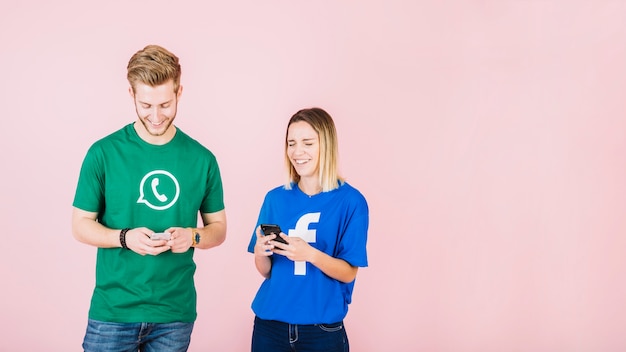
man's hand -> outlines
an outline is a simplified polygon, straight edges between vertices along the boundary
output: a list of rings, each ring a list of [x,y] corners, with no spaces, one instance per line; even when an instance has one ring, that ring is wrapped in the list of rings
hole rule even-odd
[[[170,250],[170,245],[168,245],[168,241],[162,240],[151,240],[149,235],[155,232],[145,227],[128,230],[125,237],[126,241],[126,244],[129,249],[141,255],[157,255],[169,250]]]
[[[192,241],[193,231],[191,228],[172,227],[165,231],[171,234],[170,240],[166,241],[166,245],[171,249],[173,253],[183,253],[189,250],[193,243]]]

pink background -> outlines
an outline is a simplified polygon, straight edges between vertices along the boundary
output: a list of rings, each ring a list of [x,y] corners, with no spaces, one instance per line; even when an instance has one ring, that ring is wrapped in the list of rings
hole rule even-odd
[[[371,208],[370,267],[359,271],[353,302],[346,321],[353,351],[437,351],[446,352],[533,351],[626,351],[626,163],[626,3],[621,1],[527,0],[479,1],[146,1],[100,1],[4,1],[0,7],[1,112],[4,133],[0,140],[2,241],[0,310],[2,351],[80,351],[94,279],[95,248],[78,243],[70,233],[71,204],[80,165],[89,144],[135,119],[124,72],[129,56],[149,42],[164,45],[182,58],[184,91],[176,124],[214,151],[222,167],[229,224],[227,241],[218,249],[197,253],[198,318],[190,351],[248,351],[253,317],[249,305],[261,280],[246,249],[264,193],[282,182],[282,140],[287,119],[301,107],[322,106],[335,117],[340,139],[341,169],[349,181],[366,195]]]

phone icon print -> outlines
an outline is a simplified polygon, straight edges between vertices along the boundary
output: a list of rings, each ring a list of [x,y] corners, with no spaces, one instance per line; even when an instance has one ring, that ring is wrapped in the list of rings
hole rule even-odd
[[[136,203],[144,204],[150,208],[156,210],[165,210],[173,206],[177,201],[180,195],[180,186],[176,177],[168,171],[162,170],[154,170],[147,173],[142,179],[139,185],[139,197]],[[153,203],[157,201],[157,205]]]
[[[159,184],[159,178],[153,178],[151,181],[151,188],[153,193],[157,199],[161,202],[165,202],[169,199],[168,198],[166,195],[158,193],[157,187]]]

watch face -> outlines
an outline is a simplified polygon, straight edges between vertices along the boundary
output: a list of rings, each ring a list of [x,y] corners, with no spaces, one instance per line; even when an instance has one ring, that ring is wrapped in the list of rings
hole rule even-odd
[[[199,243],[201,238],[199,233],[195,233],[195,242],[198,243]]]

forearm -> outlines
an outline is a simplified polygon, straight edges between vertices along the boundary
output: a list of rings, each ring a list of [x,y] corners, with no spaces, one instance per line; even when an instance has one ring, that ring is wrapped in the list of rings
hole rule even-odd
[[[261,256],[255,255],[255,265],[258,271],[264,278],[268,278],[270,277],[271,267],[272,266],[271,259],[269,256]]]
[[[112,229],[108,228],[96,221],[96,213],[87,212],[74,208],[72,219],[72,232],[74,237],[80,242],[90,245],[103,248],[108,248],[121,247],[119,236],[120,234],[120,229]]]
[[[215,247],[220,245],[225,241],[226,233],[226,224],[219,222],[215,222],[194,230],[199,233],[200,237],[200,241],[195,244],[194,247],[200,249],[207,249]],[[192,236],[196,236],[193,233]]]
[[[207,213],[201,214],[205,227],[197,228],[196,230],[200,236],[200,240],[194,246],[195,248],[202,249],[209,249],[218,246],[224,242],[226,237],[227,225],[225,211],[223,210],[215,213]],[[195,238],[195,233],[191,235]]]
[[[310,263],[318,268],[327,275],[332,278],[345,283],[351,282],[356,278],[358,267],[353,266],[344,260],[333,257],[323,252],[316,250],[309,261]]]

